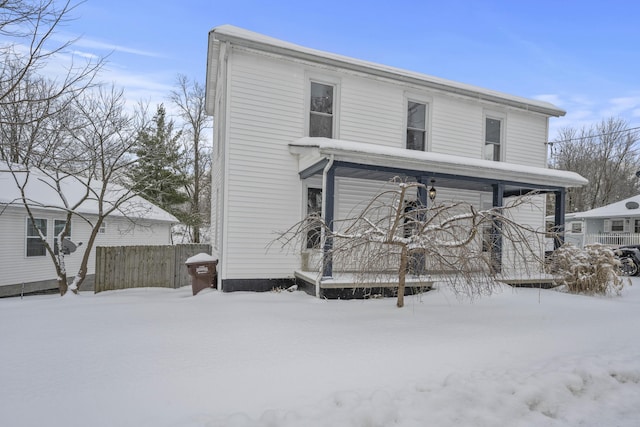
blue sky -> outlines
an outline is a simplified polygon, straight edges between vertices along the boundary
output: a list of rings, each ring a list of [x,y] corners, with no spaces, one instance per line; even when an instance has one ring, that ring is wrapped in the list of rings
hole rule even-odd
[[[551,120],[550,138],[561,127],[590,124],[610,116],[623,117],[632,126],[640,126],[640,82],[638,66],[640,59],[640,2],[619,0],[601,1],[578,0],[430,1],[339,1],[309,2],[305,1],[193,0],[170,2],[151,0],[88,0],[75,10],[75,19],[60,30],[59,37],[82,37],[73,47],[80,55],[103,55],[111,53],[103,78],[126,88],[128,98],[160,102],[167,96],[179,72],[204,83],[208,31],[216,25],[231,24],[301,45],[419,72],[525,97],[549,101],[569,112],[564,118]]]

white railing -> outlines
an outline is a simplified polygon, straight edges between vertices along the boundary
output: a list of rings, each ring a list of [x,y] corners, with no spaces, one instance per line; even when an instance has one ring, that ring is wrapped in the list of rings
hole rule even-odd
[[[585,234],[584,244],[600,243],[609,246],[636,245],[640,245],[640,233],[597,233],[593,234]]]

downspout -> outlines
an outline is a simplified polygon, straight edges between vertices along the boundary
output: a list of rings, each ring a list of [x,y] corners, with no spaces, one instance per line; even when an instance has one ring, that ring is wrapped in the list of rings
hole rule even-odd
[[[328,260],[327,252],[332,248],[332,240],[327,241],[326,231],[323,227],[322,232],[323,251],[322,262],[322,269],[316,280],[316,296],[320,298],[321,294],[320,283],[323,277],[332,277],[332,260]],[[322,213],[322,218],[326,220],[327,219],[329,194],[327,193],[329,174],[332,170],[334,162],[334,156],[333,154],[329,157],[328,161],[323,170],[322,190],[323,194]],[[330,220],[327,225],[333,232],[333,213],[331,211]],[[333,200],[331,204],[332,210],[334,207]],[[332,173],[332,181],[336,178]],[[334,191],[332,191],[331,197],[334,197]],[[333,182],[331,187],[334,188]]]

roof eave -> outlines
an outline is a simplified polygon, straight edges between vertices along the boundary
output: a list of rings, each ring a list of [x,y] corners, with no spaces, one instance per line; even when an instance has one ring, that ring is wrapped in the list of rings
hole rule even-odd
[[[225,41],[249,48],[290,57],[311,62],[319,62],[323,64],[380,77],[417,85],[478,100],[499,104],[552,117],[563,117],[567,112],[547,103],[537,103],[523,98],[486,90],[468,85],[417,73],[410,73],[405,70],[347,57],[318,50],[306,48],[290,43],[275,44],[268,42],[270,38],[256,39],[243,36],[237,33],[227,32],[225,26],[214,28],[210,33],[216,40]]]

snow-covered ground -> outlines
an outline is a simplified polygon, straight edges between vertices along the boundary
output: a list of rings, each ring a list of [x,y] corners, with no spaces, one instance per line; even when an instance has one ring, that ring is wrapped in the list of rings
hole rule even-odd
[[[445,288],[407,299],[405,309],[396,309],[394,299],[337,301],[319,300],[300,292],[226,294],[208,289],[193,297],[190,289],[139,289],[66,297],[38,296],[0,300],[0,426],[172,426],[560,426],[640,426],[640,280],[634,279],[635,285],[625,289],[621,297],[574,296],[553,291],[503,288],[498,294],[473,301],[459,300]]]

